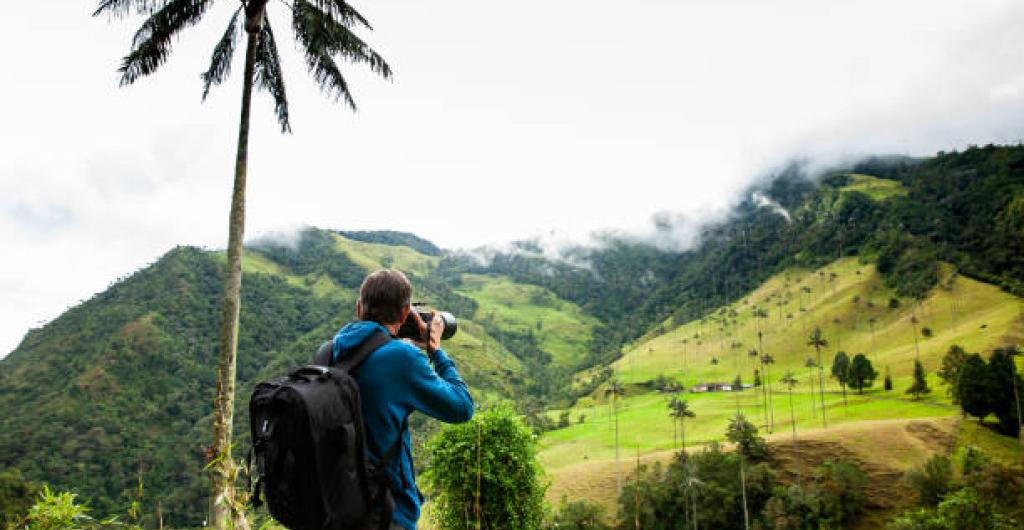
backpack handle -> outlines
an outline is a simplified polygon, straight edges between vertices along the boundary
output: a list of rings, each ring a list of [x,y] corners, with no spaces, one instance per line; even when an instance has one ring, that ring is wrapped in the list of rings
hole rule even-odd
[[[305,379],[308,377],[330,377],[330,369],[324,366],[312,365],[307,365],[292,373],[292,377]]]

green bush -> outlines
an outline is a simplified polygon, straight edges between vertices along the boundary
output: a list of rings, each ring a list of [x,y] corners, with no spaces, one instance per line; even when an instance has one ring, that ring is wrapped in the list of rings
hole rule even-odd
[[[610,530],[611,528],[604,520],[604,510],[600,506],[581,500],[571,502],[563,498],[561,504],[552,518],[550,528],[560,530]]]
[[[505,405],[477,414],[471,422],[446,426],[426,443],[430,461],[425,475],[426,483],[434,495],[436,524],[446,530],[475,530],[479,520],[481,530],[539,530],[543,521],[543,499],[546,486],[542,481],[542,471],[536,459],[536,440],[522,419]]]
[[[951,460],[943,455],[934,455],[922,465],[911,468],[906,474],[907,481],[917,494],[921,503],[926,506],[936,506],[953,487],[953,470]]]

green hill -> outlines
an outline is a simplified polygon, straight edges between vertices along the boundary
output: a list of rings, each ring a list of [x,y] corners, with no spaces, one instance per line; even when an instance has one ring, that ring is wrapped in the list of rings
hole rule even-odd
[[[518,242],[509,250],[478,253],[442,250],[415,235],[398,232],[342,232],[307,228],[289,240],[263,240],[246,247],[238,366],[237,457],[246,452],[246,400],[254,384],[305,363],[318,345],[352,317],[357,289],[367,271],[392,266],[408,272],[419,300],[457,314],[461,330],[448,346],[479,403],[510,398],[539,432],[568,410],[572,425],[543,434],[543,459],[561,492],[568,477],[606,487],[589,474],[592,467],[606,470],[615,453],[605,386],[613,373],[627,386],[620,417],[622,436],[650,458],[671,453],[673,434],[660,384],[672,381],[687,387],[700,382],[753,382],[756,367],[773,389],[688,395],[699,417],[686,425],[688,444],[720,438],[726,419],[739,409],[782,436],[790,425],[789,398],[800,434],[831,437],[842,428],[868,433],[862,421],[940,422],[948,432],[965,430],[944,419],[957,414],[933,376],[934,393],[915,403],[903,394],[914,358],[919,357],[930,372],[953,342],[975,352],[1022,340],[1020,297],[1024,292],[1024,147],[985,146],[925,159],[875,158],[815,176],[797,164],[782,169],[751,191],[723,221],[705,226],[695,247],[673,252],[644,241],[606,236],[598,245],[569,248],[552,260],[535,240]],[[158,500],[170,525],[198,525],[206,515],[205,445],[209,444],[223,255],[184,246],[27,335],[15,351],[0,361],[0,468],[80,494],[101,514],[122,512],[142,470],[147,493],[142,512],[152,519]],[[806,346],[806,335],[819,326],[830,343],[821,353],[827,368],[836,350],[866,354],[880,372],[890,369],[896,389],[887,393],[878,388],[844,399],[834,381],[826,377],[828,430],[822,432],[804,361],[818,355]],[[793,370],[801,381],[791,396],[776,384],[785,370]],[[420,441],[437,426],[414,415],[413,440]],[[775,363],[764,370],[747,353],[753,348],[773,356]],[[787,216],[755,199],[755,191],[785,209]],[[1016,448],[992,443],[1001,453],[1015,455]],[[775,410],[764,413],[766,394]]]
[[[30,331],[18,348],[0,363],[0,467],[19,469],[27,479],[78,492],[100,513],[121,512],[142,468],[149,498],[159,499],[168,523],[195,525],[203,520],[205,503],[204,448],[210,436],[219,298],[225,256],[192,248],[178,248],[155,263],[39,329]],[[479,277],[456,292],[430,278],[440,258],[402,246],[353,240],[332,232],[307,229],[294,246],[265,242],[248,249],[243,261],[244,281],[238,365],[239,390],[236,405],[236,434],[239,448],[247,445],[247,397],[256,382],[285,373],[307,361],[316,347],[351,318],[359,283],[367,272],[388,265],[408,271],[420,298],[454,310],[461,318],[459,332],[448,345],[478,399],[513,398],[532,380],[519,358],[487,330],[503,331],[506,322],[496,320],[483,326],[472,320],[475,303],[471,297],[494,290],[489,279]],[[527,289],[507,280],[493,279],[499,290]],[[563,301],[543,300],[565,310],[565,318],[579,318]],[[430,431],[422,417],[416,417],[413,428]],[[563,315],[555,310],[553,329]]]
[[[685,427],[686,444],[692,446],[723,439],[729,421],[739,410],[766,432],[788,440],[795,420],[798,435],[819,438],[825,424],[821,417],[817,370],[805,367],[805,360],[818,357],[806,340],[813,327],[820,327],[830,344],[823,351],[826,420],[829,428],[875,421],[960,417],[959,409],[951,404],[941,381],[934,374],[951,344],[958,344],[973,352],[986,352],[1005,344],[1020,344],[1024,335],[1024,300],[985,283],[952,275],[948,266],[938,287],[921,301],[896,298],[874,266],[847,257],[816,270],[792,269],[776,275],[738,301],[713,311],[707,318],[686,323],[646,337],[629,347],[625,355],[610,366],[627,391],[618,401],[620,441],[632,454],[638,447],[641,459],[667,458],[679,445],[667,405],[674,393],[658,391],[657,386],[671,380],[686,388],[705,382],[733,382],[739,374],[744,383],[754,382],[754,370],[764,370],[748,350],[755,349],[775,357],[763,381],[772,385],[735,392],[682,393],[696,415]],[[606,480],[615,460],[615,432],[607,384],[603,384],[569,410],[572,425],[544,434],[540,459],[554,479],[553,500],[568,490],[611,506],[615,484]],[[866,354],[881,375],[863,395],[848,390],[845,400],[838,382],[830,376],[831,361],[838,350]],[[913,359],[918,356],[928,372],[932,393],[918,401],[903,392],[912,382]],[[778,379],[791,370],[799,381],[791,396]],[[893,391],[882,390],[882,379],[888,369],[894,380]],[[596,369],[577,374],[578,385],[598,374]],[[767,315],[755,319],[755,309],[763,309]],[[1018,446],[1014,458],[1024,457]]]

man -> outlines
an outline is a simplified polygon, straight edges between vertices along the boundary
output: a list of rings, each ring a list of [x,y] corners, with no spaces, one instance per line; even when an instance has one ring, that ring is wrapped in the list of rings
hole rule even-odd
[[[333,356],[336,362],[378,330],[382,330],[394,337],[411,312],[420,328],[422,339],[414,344],[405,341],[393,340],[383,345],[367,358],[355,374],[360,390],[368,453],[373,462],[379,461],[400,435],[402,439],[401,450],[387,465],[386,472],[391,481],[395,507],[391,522],[391,530],[416,530],[422,499],[416,484],[409,431],[403,428],[408,416],[417,410],[442,421],[456,423],[468,421],[473,416],[473,401],[453,362],[439,346],[444,322],[436,315],[431,323],[428,342],[428,326],[411,307],[412,287],[405,275],[397,270],[383,269],[372,273],[364,279],[356,305],[357,321],[342,328],[334,339]]]

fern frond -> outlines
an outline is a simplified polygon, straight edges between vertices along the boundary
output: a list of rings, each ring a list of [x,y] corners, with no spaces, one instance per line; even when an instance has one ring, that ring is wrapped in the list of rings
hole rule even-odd
[[[391,78],[392,72],[386,61],[340,22],[326,12],[305,0],[295,0],[293,10],[293,28],[304,52],[308,68],[324,93],[337,99],[344,98],[347,104],[355,111],[356,107],[344,78],[332,56],[338,55],[352,62],[365,64],[386,79]]]
[[[147,19],[133,37],[132,50],[123,60],[119,71],[122,75],[120,85],[125,86],[133,83],[140,78],[155,72],[166,60],[170,53],[173,37],[184,28],[194,25],[201,19],[213,0],[171,0]]]
[[[238,30],[238,20],[243,8],[239,7],[234,13],[223,35],[213,50],[209,69],[200,75],[203,82],[203,91],[202,100],[206,99],[212,86],[221,84],[229,76],[233,55],[237,44]]]
[[[271,27],[269,18],[265,17],[263,23],[258,46],[256,51],[254,81],[256,87],[267,91],[274,98],[276,116],[281,127],[282,133],[291,133],[289,120],[288,105],[282,69],[276,43]]]

